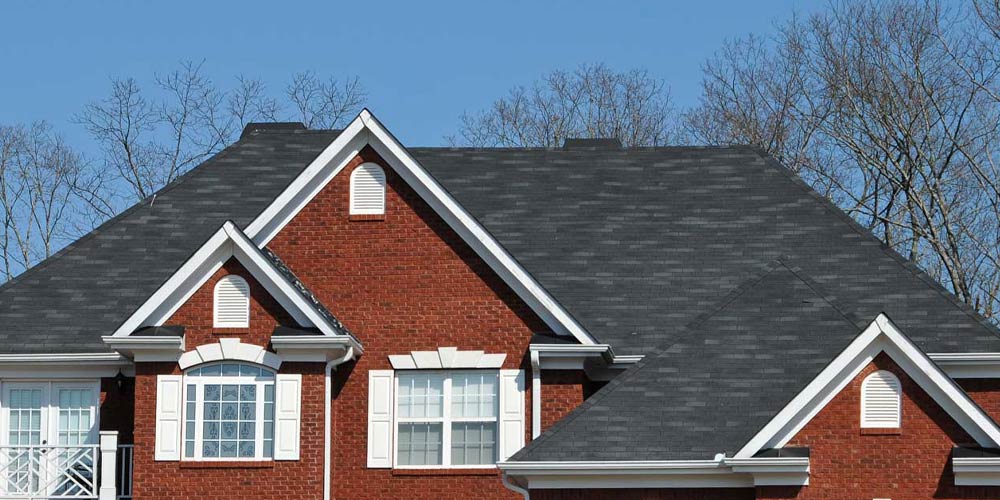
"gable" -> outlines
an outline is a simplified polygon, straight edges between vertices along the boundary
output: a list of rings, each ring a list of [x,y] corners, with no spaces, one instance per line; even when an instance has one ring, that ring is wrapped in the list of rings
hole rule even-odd
[[[808,447],[813,460],[810,467],[810,485],[795,497],[800,499],[841,497],[849,492],[852,498],[953,498],[946,493],[955,485],[949,462],[954,445],[969,445],[975,440],[912,378],[884,352],[873,359],[817,414],[787,443],[791,447]],[[877,370],[890,371],[900,380],[902,388],[902,421],[899,429],[865,429],[860,427],[861,387],[866,377]]]
[[[382,125],[366,108],[342,132],[245,230],[258,246],[265,246],[349,164],[357,159],[358,152],[369,148],[377,154],[383,163],[393,170],[420,199],[502,280],[555,334],[571,336],[582,344],[596,344],[595,340],[506,250],[436,181]]]
[[[533,333],[550,332],[548,326],[490,268],[372,147],[362,148],[267,244],[281,256],[304,283],[336,311],[337,317],[355,333],[374,356],[449,346],[474,350],[487,348],[493,352],[524,353]],[[378,218],[350,215],[350,174],[360,165],[373,163],[383,167],[386,177],[385,214]],[[521,354],[509,356],[509,365],[518,366]],[[388,350],[392,344],[402,351]]]
[[[236,259],[230,258],[210,277],[164,322],[164,326],[180,326],[184,328],[185,344],[192,347],[217,342],[221,336],[230,337],[239,337],[241,342],[263,346],[268,344],[275,328],[281,326],[295,328],[299,326],[293,318],[253,275]],[[214,327],[213,307],[215,287],[219,280],[228,275],[235,275],[245,279],[250,288],[250,316],[248,328],[218,328]]]

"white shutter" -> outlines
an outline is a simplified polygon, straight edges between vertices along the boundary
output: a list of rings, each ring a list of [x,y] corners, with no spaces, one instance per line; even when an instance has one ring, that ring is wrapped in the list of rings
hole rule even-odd
[[[500,370],[500,406],[499,437],[500,441],[499,460],[504,461],[524,446],[525,442],[525,372],[521,370]]]
[[[368,421],[368,437],[367,444],[368,450],[367,467],[372,468],[391,468],[393,452],[392,442],[393,430],[392,426],[393,412],[393,370],[370,370],[369,375]]]
[[[386,180],[384,171],[378,165],[371,163],[365,163],[356,168],[352,173],[351,178],[350,209],[350,214],[383,214],[385,210],[385,192]]]
[[[241,276],[229,275],[220,279],[215,288],[214,305],[214,327],[223,328],[244,328],[249,327],[249,305],[250,291],[248,283]]]
[[[888,371],[877,371],[868,376],[862,384],[862,409],[861,426],[867,428],[899,428],[901,419],[901,387],[898,378]]]
[[[155,445],[154,459],[161,461],[173,461],[180,460],[180,446],[182,406],[182,375],[158,375],[157,380],[156,404]]]
[[[301,392],[302,378],[301,374],[277,374],[275,384],[275,439],[274,460],[299,460],[301,408]]]

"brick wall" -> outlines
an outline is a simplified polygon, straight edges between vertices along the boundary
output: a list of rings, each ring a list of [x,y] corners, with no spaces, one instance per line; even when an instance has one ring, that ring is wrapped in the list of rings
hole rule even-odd
[[[531,334],[549,329],[373,151],[367,148],[268,244],[364,344],[365,352],[358,362],[339,367],[335,375],[332,411],[332,498],[452,498],[474,495],[478,498],[521,498],[503,487],[495,470],[450,470],[412,471],[367,469],[367,371],[390,368],[387,356],[448,346],[508,355],[503,367],[527,369],[526,354]],[[281,372],[303,372],[302,459],[297,462],[273,462],[262,468],[229,465],[211,468],[194,468],[191,464],[153,461],[156,374],[180,373],[175,364],[142,363],[137,367],[135,416],[136,434],[135,498],[288,499],[322,497],[323,364],[283,364]],[[275,325],[294,323],[237,261],[229,261],[167,321],[185,327],[187,349],[225,337],[239,337],[242,342],[265,345]],[[381,163],[387,174],[386,214],[383,219],[352,220],[348,213],[349,179],[352,169],[366,161]],[[212,297],[215,281],[230,273],[243,276],[251,286],[251,328],[217,330],[212,327]],[[530,437],[530,387],[528,383],[525,438]],[[558,397],[560,412],[581,397]]]
[[[954,487],[949,457],[953,444],[971,443],[972,439],[935,402],[886,355],[882,354],[869,365],[792,439],[788,446],[809,446],[811,452],[810,485],[802,488],[758,488],[758,499],[794,498],[799,499],[855,499],[890,498],[894,500],[979,498],[1000,498],[1000,488]],[[902,426],[897,434],[865,435],[860,428],[860,392],[863,379],[869,374],[879,369],[893,372],[900,380],[903,389]]]
[[[179,373],[175,363],[138,363],[136,376],[135,441],[133,479],[134,497],[138,499],[185,499],[222,500],[255,499],[310,500],[322,498],[323,444],[323,405],[324,367],[322,363],[284,363],[279,373],[302,373],[302,399],[300,461],[268,461],[259,463],[154,461],[156,375]]]
[[[990,416],[996,421],[1000,422],[1000,379],[956,379],[956,383]]]
[[[587,376],[581,371],[559,370],[557,371],[543,371],[541,397],[542,403],[541,422],[543,431],[550,427],[583,402],[588,385]]]
[[[122,444],[133,443],[134,415],[134,386],[134,378],[125,378],[120,389],[115,378],[102,378],[100,388],[101,392],[100,403],[100,429],[105,431],[114,430],[119,432],[118,442]]]
[[[368,370],[391,368],[387,356],[446,346],[508,354],[503,368],[526,368],[527,347],[532,333],[548,331],[545,325],[489,268],[371,149],[365,149],[268,244],[364,344],[365,353],[358,363],[338,370],[338,391],[333,403],[334,432],[333,441],[332,493],[335,498],[454,498],[473,495],[477,498],[521,498],[502,487],[496,471],[398,471],[366,468]],[[384,220],[351,220],[349,213],[349,177],[354,168],[367,160],[382,164],[387,176],[386,211]],[[526,440],[530,435],[530,414],[526,421]]]

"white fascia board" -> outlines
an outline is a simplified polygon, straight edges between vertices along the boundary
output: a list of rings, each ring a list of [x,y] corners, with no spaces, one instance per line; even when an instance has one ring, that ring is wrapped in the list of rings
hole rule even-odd
[[[130,364],[128,359],[117,353],[55,353],[51,354],[0,354],[0,365],[43,364],[52,364],[54,363],[68,365],[116,364],[125,365]]]
[[[588,359],[602,359],[605,365],[610,365],[614,358],[611,346],[606,344],[578,345],[552,344],[531,344],[528,351],[539,358],[539,369],[554,370],[584,370]]]
[[[126,338],[138,328],[146,326],[161,326],[230,258],[236,258],[282,307],[302,326],[318,328],[325,336],[338,336],[332,326],[295,288],[273,265],[236,225],[227,221],[152,295],[115,331],[111,338]]]
[[[360,354],[358,343],[348,336],[337,335],[339,336],[304,336],[300,337],[290,336],[271,336],[271,345],[274,350],[283,361],[316,362],[326,362],[341,358],[350,350],[353,358]]]
[[[947,374],[953,379],[964,378],[1000,378],[1000,353],[932,353],[927,356],[932,360]]]
[[[503,247],[425,170],[369,111],[365,108],[334,140],[246,229],[246,234],[260,247],[265,245],[366,146],[371,146],[435,211],[518,295],[558,335],[571,335],[583,344],[596,344],[594,338],[523,269]]]
[[[106,336],[101,338],[104,343],[116,351],[138,362],[155,361],[177,361],[184,352],[184,337],[133,336],[122,337]]]
[[[968,396],[963,390],[897,328],[885,314],[881,314],[769,422],[735,454],[735,458],[750,458],[764,448],[780,448],[788,442],[880,353],[885,352],[961,426],[982,447],[997,447],[1000,442],[1000,429]]]
[[[809,458],[783,458],[770,458],[673,461],[568,462],[502,462],[497,465],[507,475],[522,480],[530,489],[571,488],[697,488],[752,487],[756,485],[790,485],[799,486],[808,484]]]
[[[992,457],[971,457],[961,458],[956,457],[952,459],[955,486],[1000,486],[1000,458]]]

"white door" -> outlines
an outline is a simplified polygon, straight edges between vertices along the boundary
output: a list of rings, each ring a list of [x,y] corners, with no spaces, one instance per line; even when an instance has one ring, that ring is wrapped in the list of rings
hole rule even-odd
[[[2,400],[3,420],[6,424],[6,432],[1,435],[5,452],[2,456],[4,475],[3,489],[5,494],[31,497],[35,495],[86,496],[96,492],[97,451],[93,445],[97,445],[97,404],[100,389],[96,383],[26,382],[3,383]]]

